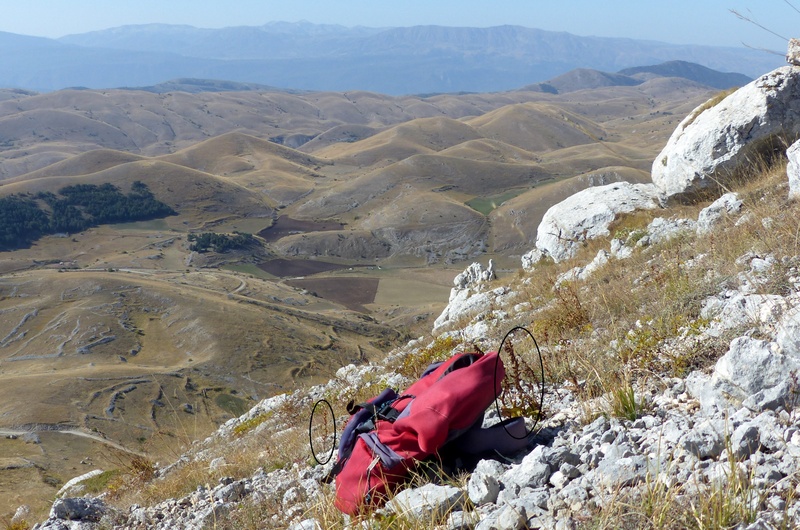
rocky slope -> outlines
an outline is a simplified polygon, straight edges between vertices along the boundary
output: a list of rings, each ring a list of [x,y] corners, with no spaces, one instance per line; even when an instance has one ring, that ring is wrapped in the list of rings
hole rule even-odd
[[[400,367],[433,346],[426,341],[413,341],[389,354],[382,365],[344,366],[327,384],[264,400],[246,415],[232,420],[170,467],[157,470],[156,483],[192,465],[220,470],[218,484],[200,484],[193,492],[146,506],[115,507],[101,497],[79,497],[73,488],[54,503],[50,519],[34,528],[44,529],[245,527],[241,513],[261,507],[255,527],[309,529],[355,526],[359,528],[416,527],[495,529],[601,527],[734,527],[752,530],[800,526],[799,482],[800,448],[797,401],[800,390],[800,260],[795,244],[785,244],[784,228],[796,226],[796,203],[787,200],[790,189],[783,168],[771,171],[781,179],[725,195],[689,217],[685,208],[655,210],[644,228],[611,230],[609,219],[588,235],[587,215],[582,214],[573,234],[561,227],[558,245],[541,246],[525,259],[525,270],[515,279],[500,282],[476,265],[458,277],[447,308],[433,335],[491,348],[513,324],[529,323],[543,340],[550,378],[544,409],[547,414],[528,450],[509,460],[481,460],[466,480],[436,481],[404,489],[362,524],[330,513],[331,486],[321,480],[331,465],[311,467],[301,461],[235,478],[224,471],[246,442],[236,433],[267,434],[274,445],[291,430],[289,416],[304,415],[321,397],[336,403],[374,385],[405,387],[409,380]],[[565,333],[566,326],[553,313],[563,292],[575,295],[565,307],[573,314],[620,271],[633,278],[623,296],[640,308],[618,313],[624,332],[615,339],[588,313]],[[760,114],[759,91],[772,94],[800,79],[800,67],[789,67],[765,76],[731,96],[739,114],[770,121],[770,112]],[[710,127],[702,116],[678,128],[688,136],[717,135],[690,146],[669,144],[664,156],[694,161],[706,147],[745,137]],[[674,314],[650,314],[643,297],[649,294],[666,307],[679,291],[685,302]],[[596,188],[591,200],[617,204],[629,201],[611,186]],[[686,189],[659,183],[654,195],[668,201]],[[557,296],[531,295],[530,289],[539,280]],[[562,359],[580,364],[579,352],[585,352],[584,367],[556,366]],[[785,132],[799,125],[780,113]],[[741,170],[748,161],[745,155],[729,163]],[[775,123],[762,123],[759,129],[775,131]],[[487,413],[487,423],[499,419]]]
[[[568,528],[621,501],[652,493],[653,484],[663,485],[665,493],[682,484],[680,495],[690,496],[717,486],[746,487],[742,510],[749,510],[758,522],[746,528],[768,528],[800,524],[800,508],[788,502],[797,485],[800,432],[795,404],[798,390],[796,374],[800,364],[800,273],[792,269],[792,284],[786,296],[759,294],[759,287],[770,279],[770,271],[779,266],[773,258],[744,254],[745,271],[735,289],[727,289],[705,299],[703,312],[708,323],[699,334],[676,337],[674,349],[713,340],[726,330],[746,328],[708,373],[696,371],[683,378],[671,377],[637,387],[638,413],[627,419],[602,415],[586,423],[585,404],[568,385],[548,387],[548,408],[552,413],[527,452],[508,462],[481,460],[464,486],[430,484],[400,492],[383,511],[427,522],[438,514],[447,514],[443,528]],[[109,523],[115,528],[203,528],[241,509],[244,504],[274,500],[281,509],[272,514],[267,527],[303,529],[330,527],[316,518],[307,516],[329,492],[322,480],[329,466],[296,465],[239,479],[224,477],[215,485],[201,486],[191,494],[145,507],[135,506],[121,511],[98,499],[82,497],[58,499],[49,520],[35,528],[101,528]],[[469,339],[485,338],[489,329],[526,318],[529,308],[510,302],[517,297],[506,287],[496,287],[479,267],[470,267],[453,292],[471,294],[447,309],[470,323],[459,332]],[[344,394],[376,371],[384,373],[386,366],[347,366],[327,385],[265,400],[243,417],[232,420],[179,462],[179,466],[198,459],[210,466],[223,466],[236,446],[213,452],[215,442],[230,439],[236,427],[278,409],[290,399],[299,410],[308,410],[318,397]],[[648,226],[647,238],[670,238],[697,227],[694,220],[671,221],[667,230],[661,217]],[[388,359],[409,355],[423,345],[412,342]],[[407,381],[397,374],[385,373],[386,382],[402,387]],[[719,207],[716,203],[699,214],[702,221]],[[594,406],[602,410],[603,397]],[[508,309],[491,311],[490,306]]]

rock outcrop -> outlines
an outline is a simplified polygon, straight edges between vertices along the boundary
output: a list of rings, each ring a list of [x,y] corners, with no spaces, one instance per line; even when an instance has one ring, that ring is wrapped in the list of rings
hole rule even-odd
[[[800,66],[800,39],[793,38],[789,40],[787,53],[786,58],[787,62],[791,65]]]
[[[635,390],[644,412],[634,420],[600,417],[591,422],[581,423],[586,408],[568,386],[550,390],[550,407],[556,412],[536,438],[531,449],[508,461],[481,460],[463,488],[430,484],[401,491],[380,513],[428,522],[436,515],[449,514],[447,528],[493,529],[568,528],[599,510],[613,505],[621,491],[644,491],[657,482],[667,488],[680,483],[689,495],[693,488],[728,481],[732,458],[763,497],[753,506],[760,525],[746,528],[771,528],[777,524],[800,525],[800,506],[787,506],[782,493],[800,470],[800,409],[796,406],[797,376],[792,374],[800,365],[800,301],[795,293],[784,297],[748,294],[748,287],[743,291],[723,292],[707,299],[705,317],[746,331],[731,342],[727,352],[717,361],[710,376],[696,370],[687,379],[667,378]],[[310,516],[310,506],[321,501],[325,485],[321,483],[328,467],[309,468],[296,464],[290,468],[258,473],[242,480],[222,479],[216,487],[203,487],[181,499],[171,499],[150,507],[132,506],[127,513],[117,512],[95,498],[58,499],[48,520],[36,529],[101,529],[180,528],[200,530],[245,503],[277,498],[284,511],[275,518],[291,530],[322,529],[322,523]],[[711,324],[697,341],[708,340],[720,330]],[[272,409],[277,401],[272,397],[256,410]],[[325,394],[338,384],[332,381],[316,391]],[[757,339],[747,336],[751,330],[770,339]],[[465,507],[467,497],[475,508]]]
[[[472,264],[454,278],[454,285],[450,294],[448,304],[434,323],[434,330],[438,330],[449,324],[453,324],[461,318],[471,314],[483,307],[495,296],[502,293],[485,290],[486,284],[495,278],[494,263],[490,259],[486,269],[476,262]]]
[[[709,102],[698,108],[681,122],[652,166],[652,180],[667,197],[685,195],[728,182],[747,157],[757,155],[780,135],[795,139],[800,133],[800,67],[786,66],[764,75],[714,104]]]
[[[727,215],[733,215],[738,214],[741,210],[743,204],[736,193],[726,193],[716,200],[710,205],[702,210],[698,217],[696,228],[698,235],[707,234]]]
[[[661,201],[661,196],[657,188],[648,184],[635,184],[621,182],[612,184],[585,189],[553,206],[545,213],[537,231],[536,250],[532,252],[548,256],[558,263],[573,257],[582,244],[588,240],[609,235],[608,227],[620,213],[628,213],[635,210],[659,208]],[[523,259],[523,265],[529,268],[536,261],[529,252]]]
[[[796,198],[800,197],[800,141],[797,141],[788,148],[786,152],[788,161],[787,168],[787,174],[789,186],[789,198]]]

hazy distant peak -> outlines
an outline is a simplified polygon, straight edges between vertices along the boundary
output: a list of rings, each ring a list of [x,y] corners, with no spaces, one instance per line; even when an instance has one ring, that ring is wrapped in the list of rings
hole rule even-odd
[[[22,49],[26,47],[31,47],[40,48],[44,47],[49,48],[57,48],[59,45],[55,40],[43,37],[32,36],[0,31],[0,44],[4,54],[17,49]]]
[[[348,33],[355,31],[362,33],[374,33],[382,30],[382,28],[370,28],[362,26],[350,27],[337,24],[315,24],[305,20],[295,22],[279,21],[269,22],[260,27],[265,30],[273,33],[302,34],[318,36],[324,35]]]
[[[148,33],[161,33],[165,32],[170,33],[181,32],[186,33],[200,31],[200,29],[189,25],[182,25],[159,23],[149,23],[145,24],[135,24],[118,26],[100,30],[96,30],[83,33],[65,35],[55,40],[66,42],[70,42],[76,39],[85,39],[86,37],[107,36],[113,36]]]

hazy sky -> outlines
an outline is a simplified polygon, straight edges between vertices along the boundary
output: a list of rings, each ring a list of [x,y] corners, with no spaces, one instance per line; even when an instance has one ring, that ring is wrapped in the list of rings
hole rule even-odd
[[[0,31],[29,35],[55,37],[130,24],[158,23],[183,24],[208,28],[242,25],[260,25],[270,21],[298,21],[379,27],[420,25],[425,24],[483,27],[508,24],[587,35],[623,37],[657,40],[674,43],[762,47],[785,52],[785,42],[750,23],[739,19],[729,11],[735,9],[784,37],[800,36],[799,0],[479,0],[137,0],[18,0],[3,3]]]

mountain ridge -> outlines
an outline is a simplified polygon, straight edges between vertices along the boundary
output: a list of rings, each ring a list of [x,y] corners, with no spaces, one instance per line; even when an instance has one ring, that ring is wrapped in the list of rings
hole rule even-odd
[[[509,25],[486,28],[449,27],[436,25],[389,28],[322,26],[307,23],[205,29],[188,26],[150,25],[126,26],[54,39],[35,38],[7,33],[0,36],[1,48],[18,52],[0,55],[0,86],[25,88],[46,91],[73,86],[96,88],[157,85],[166,79],[185,78],[218,79],[302,90],[351,90],[355,88],[395,95],[449,92],[490,92],[508,90],[549,79],[579,67],[610,71],[673,60],[692,61],[720,71],[740,70],[750,77],[776,66],[777,59],[754,50],[721,47],[667,44],[654,41],[598,37],[587,37]]]

